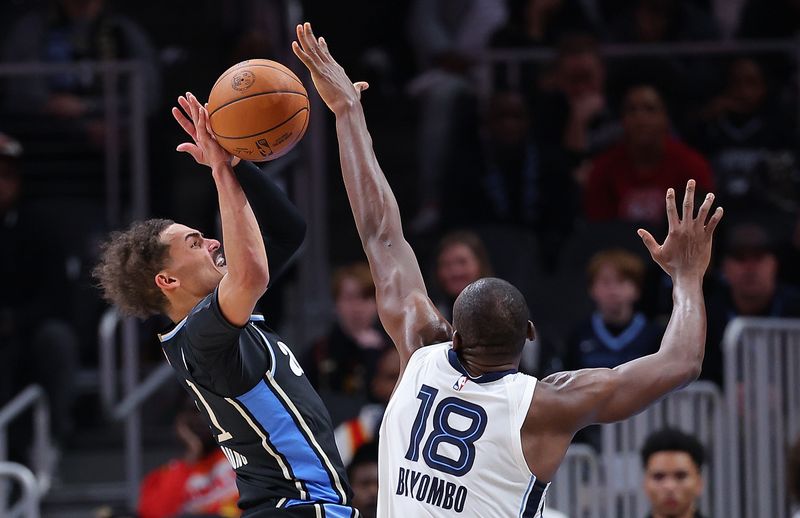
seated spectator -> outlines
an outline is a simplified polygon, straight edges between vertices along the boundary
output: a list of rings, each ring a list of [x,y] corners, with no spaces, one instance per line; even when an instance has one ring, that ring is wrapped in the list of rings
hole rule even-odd
[[[539,225],[548,207],[561,201],[565,190],[569,195],[569,186],[559,189],[566,175],[562,174],[555,154],[546,146],[538,145],[531,130],[531,117],[523,95],[514,91],[502,91],[494,94],[489,100],[482,131],[475,126],[471,139],[464,142],[464,150],[449,163],[445,177],[448,188],[444,194],[443,207],[446,215],[445,226],[452,228],[469,224],[495,223],[508,224],[531,229]],[[473,210],[477,206],[482,207],[480,211]]]
[[[734,215],[757,214],[765,212],[793,214],[797,211],[800,185],[796,151],[797,133],[793,128],[792,111],[778,101],[779,97],[769,83],[763,66],[756,60],[749,58],[737,58],[729,64],[725,90],[712,101],[704,111],[704,120],[697,137],[698,146],[710,160],[715,174],[716,193],[721,204]]]
[[[312,384],[319,392],[329,392],[357,399],[353,404],[360,404],[366,399],[370,376],[385,349],[390,346],[388,339],[378,326],[374,286],[368,264],[364,263],[354,263],[337,269],[333,274],[332,290],[335,306],[336,319],[327,335],[318,339],[312,346],[303,363],[304,372]]]
[[[358,509],[362,518],[377,518],[378,486],[378,442],[369,442],[364,444],[358,449],[347,467],[347,474],[353,493],[352,505]]]
[[[626,91],[622,109],[623,140],[595,158],[584,195],[586,217],[593,222],[617,219],[663,227],[664,192],[671,187],[676,189],[677,200],[682,198],[682,189],[689,179],[696,179],[698,197],[713,190],[712,172],[706,160],[697,152],[670,135],[670,122],[664,101],[658,91],[651,85],[634,85]]]
[[[536,133],[548,143],[554,143],[570,154],[575,164],[579,165],[584,158],[589,158],[606,149],[620,137],[621,129],[616,114],[612,112],[606,92],[606,67],[595,40],[588,36],[575,35],[563,39],[559,44],[552,84],[552,93],[544,95],[537,104],[537,116],[548,123],[536,126]]]
[[[651,507],[650,518],[703,518],[697,509],[697,502],[704,490],[704,482],[701,470],[705,459],[705,450],[696,438],[677,430],[667,428],[653,433],[646,439],[641,452],[644,474],[644,490]]]
[[[613,368],[621,364],[657,351],[663,331],[634,308],[639,299],[645,274],[645,265],[640,258],[624,250],[608,250],[597,253],[591,260],[587,269],[590,296],[597,309],[587,321],[579,325],[570,340],[564,366],[568,370],[577,370],[585,368]]]
[[[763,226],[753,223],[741,223],[730,228],[724,236],[721,265],[722,284],[709,298],[707,304],[708,317],[707,346],[701,378],[713,381],[722,386],[724,369],[722,351],[722,341],[727,324],[737,316],[786,317],[800,317],[800,293],[778,283],[779,263],[773,238]]]
[[[47,8],[33,11],[17,20],[11,28],[2,49],[2,61],[15,62],[77,63],[88,60],[105,61],[132,59],[141,61],[145,76],[145,102],[149,111],[156,107],[159,80],[154,49],[143,31],[130,19],[113,13],[104,0],[53,0]],[[52,75],[31,76],[22,81],[16,80],[6,81],[4,108],[10,112],[31,114],[36,112],[63,121],[72,121],[97,146],[104,144],[104,129],[101,117],[104,108],[102,96],[103,86],[101,76],[80,71],[70,71]]]
[[[614,42],[633,44],[668,44],[674,42],[711,41],[719,39],[719,30],[713,18],[701,8],[689,1],[661,0],[634,0],[629,7],[618,12],[611,20],[610,39]],[[702,55],[686,56],[659,55],[655,56],[631,57],[615,61],[610,74],[615,80],[615,89],[634,80],[645,78],[649,82],[670,88],[679,110],[672,112],[674,122],[681,127],[685,115],[692,112],[696,105],[707,98],[718,74],[714,61]]]
[[[452,157],[459,153],[460,135],[471,126],[462,120],[462,114],[470,110],[476,102],[474,87],[477,58],[488,46],[491,35],[507,18],[506,3],[493,0],[469,0],[457,3],[441,0],[415,0],[410,10],[409,23],[410,42],[416,52],[422,73],[409,83],[409,93],[420,100],[420,113],[418,137],[417,141],[420,209],[409,225],[409,230],[414,233],[426,233],[438,227],[441,218],[442,174]]]
[[[69,311],[69,288],[66,269],[66,256],[59,240],[58,229],[42,208],[31,203],[24,187],[23,150],[19,141],[0,133],[0,241],[4,247],[0,258],[0,274],[4,280],[0,295],[0,408],[29,384],[36,383],[43,387],[48,397],[52,414],[50,422],[55,442],[62,442],[72,429],[71,407],[74,399],[74,382],[78,359],[78,341],[73,327],[67,318]],[[14,461],[27,462],[27,449],[31,435],[23,430],[25,423],[12,426],[10,450]]]
[[[229,461],[209,431],[208,426],[195,408],[191,407],[177,414],[175,421],[175,432],[185,448],[183,457],[172,461],[148,473],[142,482],[137,512],[140,518],[163,518],[197,516],[227,518],[239,517],[241,513],[237,505],[238,493],[235,474]]]
[[[441,297],[435,297],[435,302],[438,309],[449,321],[452,317],[452,310],[454,302],[463,289],[471,283],[481,278],[491,276],[492,270],[486,248],[478,235],[469,231],[455,231],[444,236],[439,242],[435,258],[435,277],[436,285],[441,293]]]
[[[373,440],[377,441],[379,428],[386,408],[400,374],[400,365],[399,356],[394,346],[385,349],[377,364],[376,369],[371,379],[368,403],[363,406],[356,417],[347,421],[336,427],[334,434],[335,440],[343,462],[346,466],[351,460],[355,452],[365,444]]]

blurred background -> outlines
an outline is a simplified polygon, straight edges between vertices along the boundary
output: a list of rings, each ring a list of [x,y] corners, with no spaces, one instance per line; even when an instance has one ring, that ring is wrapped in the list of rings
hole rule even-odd
[[[216,196],[209,172],[173,149],[185,138],[168,111],[188,89],[204,100],[219,74],[237,61],[257,57],[278,60],[298,72],[312,97],[311,126],[303,141],[288,156],[262,166],[289,194],[307,218],[309,233],[297,262],[259,303],[268,321],[289,343],[332,412],[338,442],[366,516],[374,515],[374,439],[399,368],[393,348],[377,322],[374,292],[340,177],[333,120],[290,48],[296,23],[310,20],[353,80],[370,81],[363,101],[378,158],[399,200],[407,238],[417,252],[431,296],[446,316],[462,288],[480,276],[496,275],[518,286],[527,299],[539,338],[526,345],[521,370],[540,377],[565,369],[614,366],[656,350],[671,308],[670,280],[652,263],[634,230],[644,226],[660,239],[664,236],[664,190],[698,180],[698,197],[713,191],[726,210],[706,283],[708,338],[702,380],[627,423],[581,432],[551,492],[550,505],[574,517],[642,517],[649,509],[638,452],[649,433],[669,424],[697,436],[707,451],[701,509],[706,516],[789,516],[799,476],[790,451],[800,432],[800,322],[800,213],[799,122],[800,0],[438,0],[318,2],[289,0],[126,2],[107,0],[1,0],[0,5],[0,199],[3,286],[0,290],[0,516],[237,516],[232,473],[223,455],[211,444],[161,355],[156,335],[170,326],[163,318],[140,322],[122,319],[103,303],[89,276],[105,234],[144,217],[167,217],[219,237]]]

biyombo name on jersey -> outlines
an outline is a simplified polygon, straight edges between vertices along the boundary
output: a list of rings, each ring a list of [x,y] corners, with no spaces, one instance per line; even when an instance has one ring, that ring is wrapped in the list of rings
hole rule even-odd
[[[448,510],[452,509],[459,513],[463,511],[468,492],[466,487],[418,472],[400,467],[396,495],[404,496]]]

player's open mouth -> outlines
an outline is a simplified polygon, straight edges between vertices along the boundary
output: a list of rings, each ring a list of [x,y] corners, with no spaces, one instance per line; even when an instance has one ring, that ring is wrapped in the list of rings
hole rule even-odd
[[[223,253],[221,249],[219,249],[219,250],[215,252],[214,262],[216,267],[220,268],[225,266],[226,265],[226,261]]]

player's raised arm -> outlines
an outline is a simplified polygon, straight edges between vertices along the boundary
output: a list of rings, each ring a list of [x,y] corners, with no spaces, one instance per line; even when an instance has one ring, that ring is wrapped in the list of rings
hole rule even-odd
[[[247,323],[258,299],[263,295],[269,282],[269,272],[266,251],[259,226],[249,202],[233,170],[234,157],[222,148],[213,137],[208,127],[208,115],[205,109],[193,95],[188,94],[179,98],[180,107],[191,116],[191,122],[178,108],[173,108],[172,114],[194,142],[180,144],[176,150],[189,153],[198,163],[209,166],[217,189],[221,219],[227,271],[220,282],[218,290],[220,308],[225,318],[232,324],[241,326]]]
[[[361,91],[367,88],[366,83],[352,83],[343,69],[332,57],[324,39],[313,36],[309,23],[297,27],[298,42],[293,43],[293,51],[309,69],[316,87],[323,100],[336,116],[336,124],[343,178],[358,232],[368,259],[375,284],[379,316],[384,327],[398,348],[403,365],[418,347],[451,339],[451,325],[443,318],[429,298],[416,257],[403,235],[399,210],[395,197],[376,159],[360,101]]]
[[[723,215],[722,209],[718,208],[708,217],[714,198],[713,194],[707,195],[695,218],[693,203],[696,183],[691,179],[686,186],[682,218],[678,215],[673,188],[668,190],[666,199],[669,234],[660,246],[648,231],[638,230],[640,235],[655,261],[671,276],[673,284],[673,311],[658,352],[621,365],[613,369],[589,369],[553,375],[544,380],[535,397],[533,403],[559,409],[542,415],[559,416],[555,423],[564,433],[572,433],[589,424],[614,422],[634,415],[671,391],[681,388],[696,379],[700,373],[705,349],[706,327],[706,314],[702,287],[703,277],[709,263],[714,230]]]

